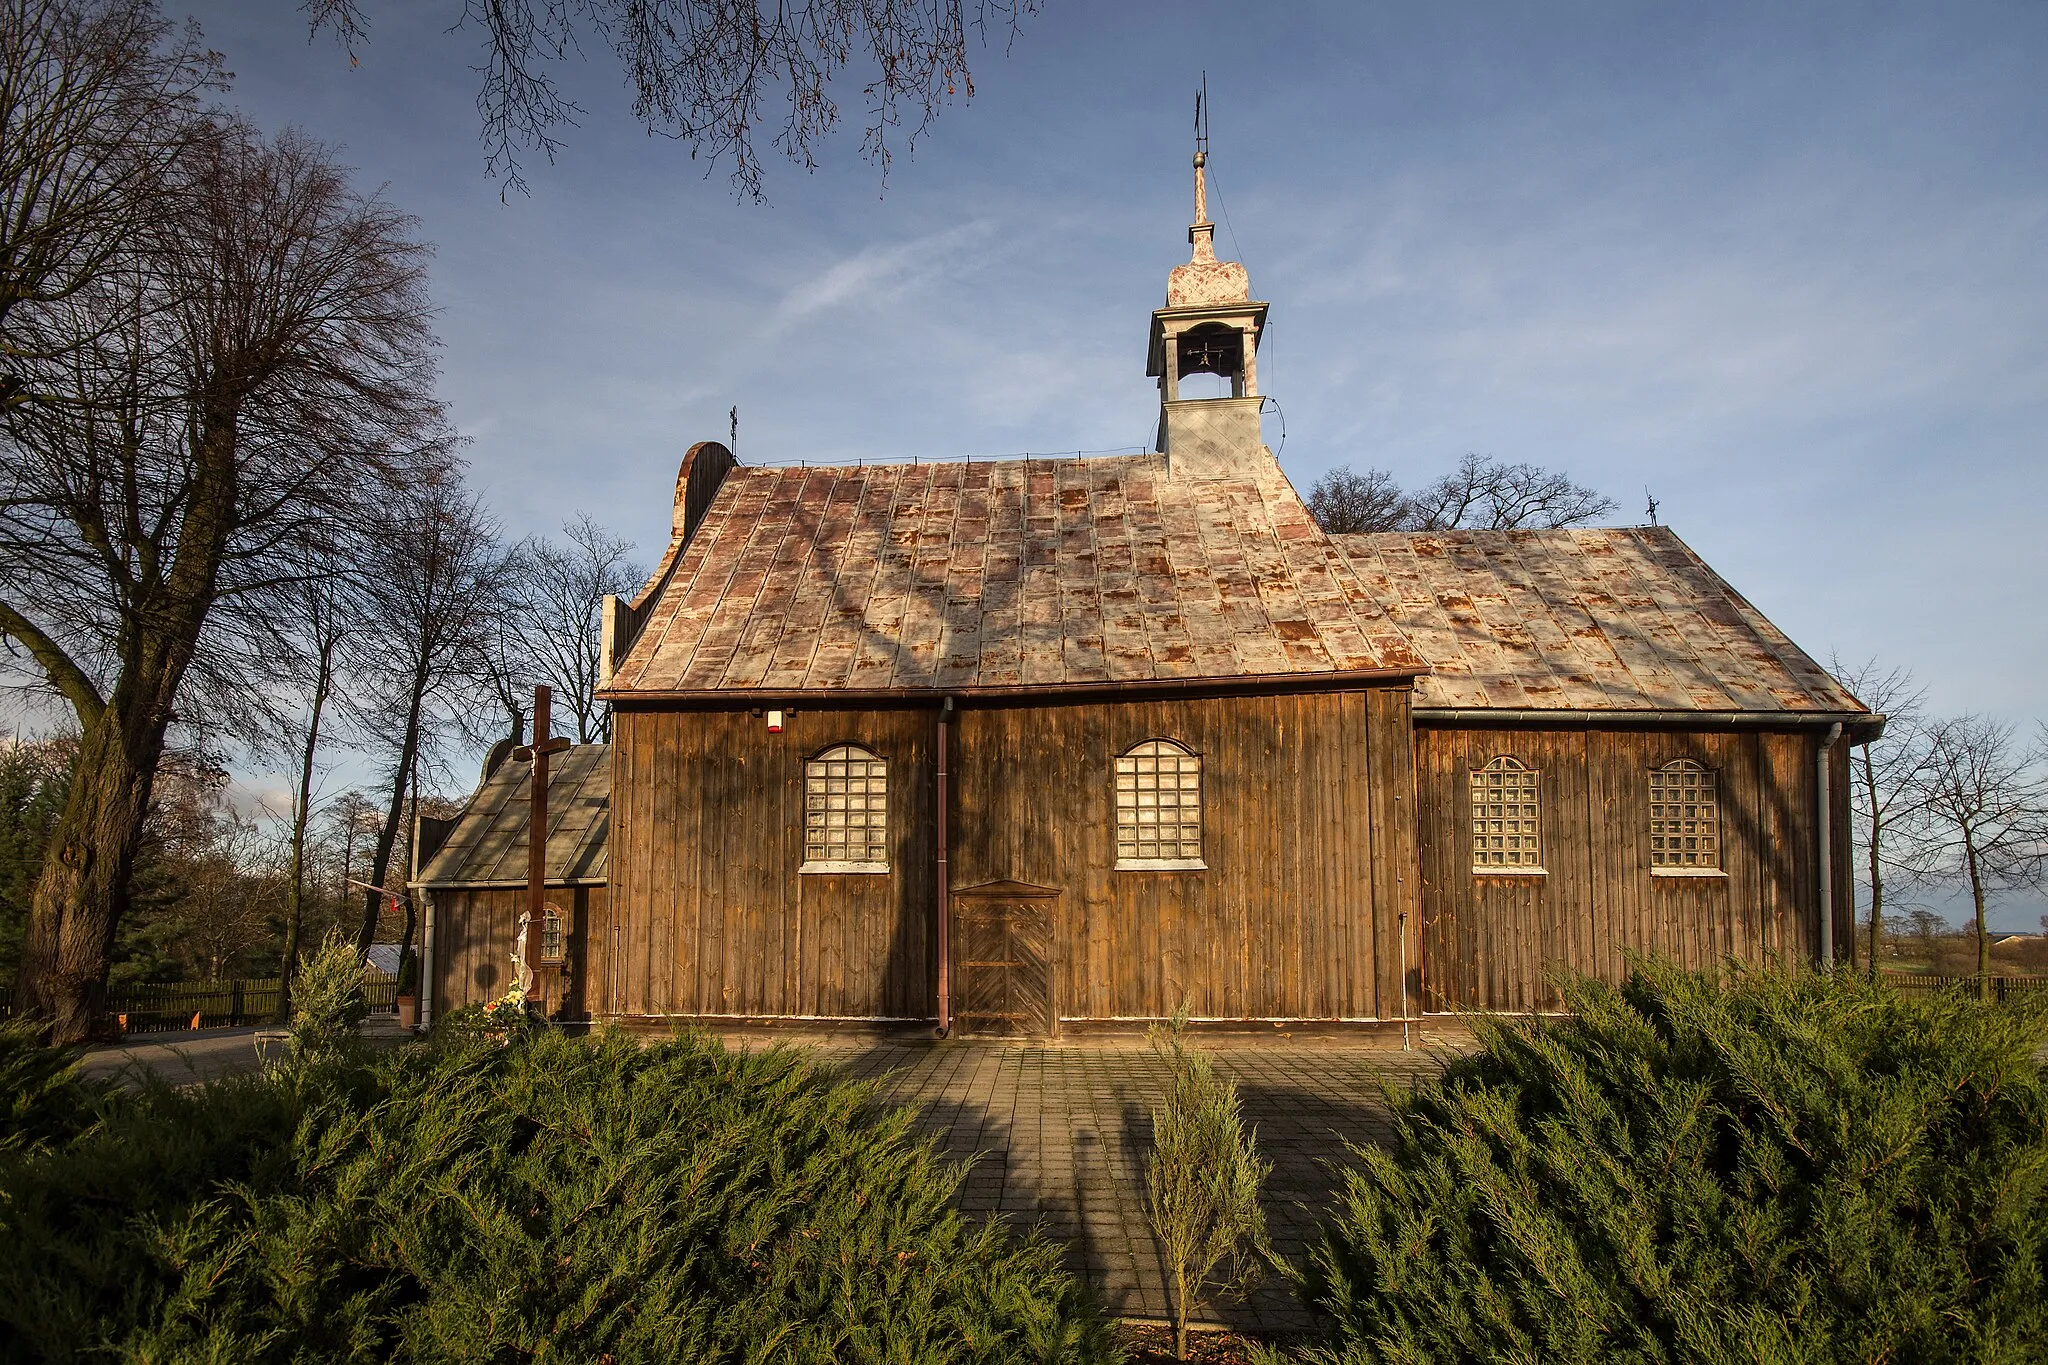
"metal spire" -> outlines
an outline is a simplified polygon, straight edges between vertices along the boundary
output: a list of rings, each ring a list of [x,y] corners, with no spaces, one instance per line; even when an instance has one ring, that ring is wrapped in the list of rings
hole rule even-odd
[[[1195,107],[1195,150],[1193,158],[1195,206],[1194,221],[1189,230],[1189,239],[1193,249],[1192,260],[1196,262],[1213,262],[1215,258],[1213,246],[1213,226],[1208,217],[1206,205],[1206,178],[1205,171],[1208,147],[1208,133],[1206,87],[1206,72],[1204,72]]]

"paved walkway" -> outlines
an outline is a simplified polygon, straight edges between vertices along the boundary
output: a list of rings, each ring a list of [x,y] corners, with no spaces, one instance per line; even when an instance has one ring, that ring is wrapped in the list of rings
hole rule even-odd
[[[1166,1316],[1165,1270],[1146,1218],[1143,1162],[1151,1141],[1151,1110],[1163,1100],[1166,1065],[1138,1039],[1113,1039],[1048,1045],[958,1041],[852,1046],[827,1039],[811,1043],[855,1077],[876,1081],[884,1100],[919,1108],[921,1130],[938,1138],[947,1154],[975,1162],[961,1194],[962,1210],[1037,1226],[1068,1244],[1071,1266],[1095,1286],[1112,1316],[1150,1318]],[[1344,1158],[1344,1141],[1371,1142],[1387,1135],[1388,1117],[1378,1089],[1382,1078],[1403,1086],[1437,1068],[1441,1054],[1352,1041],[1220,1036],[1193,1040],[1213,1056],[1219,1073],[1237,1083],[1246,1121],[1256,1129],[1259,1152],[1273,1165],[1264,1200],[1270,1234],[1278,1252],[1298,1264],[1330,1206],[1337,1179],[1325,1163]],[[1223,1304],[1202,1316],[1246,1330],[1282,1333],[1310,1329],[1314,1321],[1275,1276],[1245,1304]]]
[[[96,1047],[86,1052],[80,1062],[81,1071],[91,1078],[117,1078],[145,1071],[173,1085],[197,1084],[255,1071],[260,1063],[254,1043],[254,1027],[157,1034],[142,1034],[115,1045]]]
[[[1145,1215],[1143,1159],[1150,1146],[1151,1111],[1162,1100],[1166,1066],[1140,1038],[1119,1036],[1054,1043],[1005,1043],[911,1036],[881,1040],[775,1032],[727,1036],[728,1045],[757,1047],[780,1042],[810,1047],[855,1078],[874,1081],[883,1101],[917,1108],[920,1131],[936,1137],[947,1155],[975,1162],[960,1195],[963,1211],[1039,1227],[1068,1244],[1070,1265],[1098,1289],[1107,1312],[1120,1317],[1162,1318],[1167,1312],[1163,1270]],[[1265,1200],[1269,1231],[1278,1252],[1298,1263],[1330,1206],[1337,1179],[1324,1163],[1344,1158],[1343,1141],[1379,1141],[1388,1129],[1379,1080],[1405,1085],[1439,1066],[1441,1040],[1419,1038],[1413,1053],[1387,1041],[1338,1037],[1219,1035],[1194,1038],[1239,1089],[1245,1119],[1256,1128],[1259,1151],[1273,1165]],[[203,1082],[256,1069],[253,1029],[174,1035],[95,1050],[83,1062],[89,1074],[109,1075],[139,1066],[176,1085]],[[1202,1316],[1245,1330],[1282,1333],[1307,1329],[1313,1320],[1274,1277],[1246,1303],[1221,1305]]]

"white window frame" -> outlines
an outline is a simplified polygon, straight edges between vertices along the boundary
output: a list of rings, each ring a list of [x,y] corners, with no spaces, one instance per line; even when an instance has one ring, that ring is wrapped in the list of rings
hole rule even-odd
[[[1480,876],[1547,876],[1543,863],[1544,829],[1541,770],[1527,765],[1511,755],[1499,754],[1470,772],[1467,797],[1471,826],[1468,836],[1471,872]],[[1527,841],[1528,847],[1507,848],[1504,843],[1508,840]],[[1500,848],[1482,848],[1487,839],[1503,840]],[[1483,861],[1486,854],[1499,854],[1500,862]],[[1527,809],[1507,814],[1508,806]],[[1496,807],[1500,814],[1481,814]],[[1489,831],[1486,826],[1497,823],[1500,828]],[[1510,775],[1514,790],[1509,790]]]
[[[804,761],[802,793],[804,857],[799,874],[886,874],[891,870],[887,855],[889,786],[888,760],[859,744],[843,742],[831,746]],[[881,850],[882,858],[826,856],[837,850],[851,851],[857,846],[864,851]],[[857,844],[848,836],[856,827],[867,834]],[[857,810],[862,818],[858,827],[850,821]],[[830,804],[836,798],[842,803],[836,808]]]
[[[1686,877],[1726,878],[1717,770],[1691,758],[1678,758],[1651,769],[1645,813],[1651,876],[1660,878]],[[1684,815],[1683,807],[1706,805],[1709,809],[1707,838],[1711,841],[1711,862],[1659,862],[1660,855],[1683,856],[1688,850],[1658,850],[1657,839],[1688,838],[1687,823],[1696,823],[1700,817]],[[1694,785],[1695,800],[1673,799],[1662,788],[1662,779],[1671,774],[1696,774]],[[1660,814],[1660,808],[1681,807],[1680,815]],[[1673,831],[1659,830],[1660,823],[1676,824],[1679,828]],[[1696,831],[1690,837],[1700,837]]]
[[[1112,766],[1112,810],[1116,871],[1198,871],[1207,869],[1203,756],[1179,741],[1155,736],[1134,744],[1116,756]],[[1184,815],[1172,822],[1180,831],[1171,842],[1177,850],[1175,856],[1127,855],[1125,850],[1169,842],[1157,838],[1143,839],[1137,836],[1147,825],[1142,816],[1148,809],[1152,814],[1151,829],[1159,829],[1158,814],[1166,808],[1178,812],[1193,811],[1192,823]],[[1160,760],[1173,761],[1172,805],[1161,806]],[[1191,823],[1195,835],[1190,841],[1185,834]],[[1191,842],[1194,853],[1185,852]]]
[[[539,950],[536,956],[542,965],[559,965],[566,961],[567,934],[566,920],[559,906],[552,902],[546,902],[543,906],[538,942]],[[550,953],[548,946],[551,932],[555,942],[555,951]]]

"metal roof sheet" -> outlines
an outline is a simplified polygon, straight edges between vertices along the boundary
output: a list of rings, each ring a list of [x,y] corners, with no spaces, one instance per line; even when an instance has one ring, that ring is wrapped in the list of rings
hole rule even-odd
[[[476,790],[447,839],[422,870],[417,884],[431,887],[471,884],[524,884],[527,874],[531,762],[508,759]],[[550,758],[546,873],[548,882],[603,881],[607,878],[610,781],[609,745],[605,744],[574,745]]]
[[[1260,452],[1237,478],[1199,481],[1170,477],[1163,455],[847,467],[737,468],[727,475],[605,695],[762,690],[965,689],[1237,678],[1420,668],[1418,657],[1309,512],[1270,456]]]
[[[1372,533],[1334,535],[1363,582],[1431,667],[1416,683],[1415,706],[1424,708],[1511,709],[1863,712],[1867,709],[1715,572],[1668,527]]]

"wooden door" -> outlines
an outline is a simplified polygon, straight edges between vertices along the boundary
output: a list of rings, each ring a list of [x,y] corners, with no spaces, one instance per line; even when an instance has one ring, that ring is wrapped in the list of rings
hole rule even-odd
[[[953,895],[952,949],[954,990],[954,1027],[963,1034],[1051,1037],[1058,1034],[1056,937],[1059,890],[1014,882],[998,882],[961,890]]]

